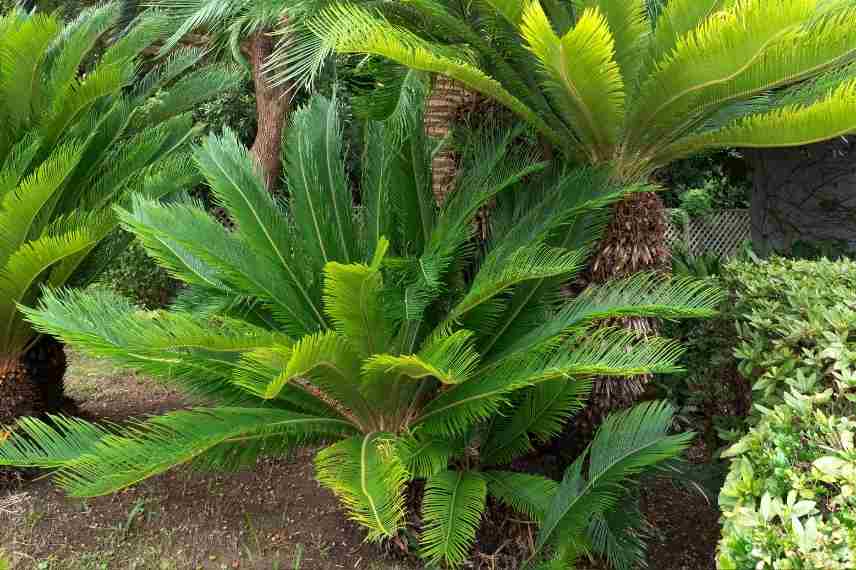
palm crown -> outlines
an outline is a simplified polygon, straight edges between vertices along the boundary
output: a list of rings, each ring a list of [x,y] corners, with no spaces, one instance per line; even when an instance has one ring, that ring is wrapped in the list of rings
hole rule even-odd
[[[194,49],[178,52],[163,65],[150,71],[133,86],[140,52],[163,35],[163,20],[146,16],[134,29],[110,46],[93,64],[87,64],[97,43],[118,22],[119,10],[115,4],[83,11],[75,21],[64,26],[54,17],[13,11],[0,18],[0,246],[0,368],[13,363],[36,335],[17,310],[18,303],[34,303],[43,286],[83,285],[92,280],[122,244],[114,241],[110,247],[97,247],[118,225],[110,207],[127,199],[130,192],[143,190],[152,200],[185,186],[195,176],[183,147],[193,133],[189,111],[199,101],[234,83],[233,75],[227,69],[205,68],[174,82],[177,76],[200,62],[202,54]]]
[[[194,152],[195,164],[238,227],[230,234],[192,201],[163,205],[141,196],[119,215],[154,257],[192,287],[181,303],[195,310],[142,314],[126,302],[106,293],[49,293],[29,316],[38,329],[92,352],[169,379],[213,403],[208,407],[176,412],[118,429],[55,416],[53,425],[27,418],[0,448],[0,464],[55,468],[59,483],[77,497],[110,493],[184,462],[220,466],[240,464],[311,441],[333,442],[316,454],[318,481],[335,491],[372,539],[394,536],[405,527],[405,484],[416,478],[427,480],[423,507],[422,553],[427,559],[461,563],[471,546],[488,492],[546,523],[541,547],[550,548],[558,536],[583,530],[621,497],[620,481],[680,451],[688,436],[667,436],[671,410],[655,403],[614,418],[591,449],[590,467],[578,460],[562,483],[501,470],[501,466],[532,449],[534,442],[551,437],[580,405],[593,375],[623,376],[674,369],[680,346],[664,339],[639,339],[622,330],[592,330],[592,321],[625,314],[677,318],[709,315],[720,294],[697,282],[643,276],[591,289],[565,305],[558,287],[578,271],[604,223],[602,207],[626,193],[597,171],[551,172],[510,142],[516,133],[476,133],[459,180],[459,189],[440,211],[432,199],[430,175],[431,146],[423,134],[420,105],[409,106],[402,123],[369,123],[366,128],[360,206],[354,208],[341,146],[341,127],[335,102],[317,97],[295,115],[286,146],[290,199],[281,204],[266,191],[249,155],[230,132],[208,140]],[[497,238],[480,251],[469,243],[474,213],[491,198],[498,202],[492,225]]]
[[[610,161],[619,180],[637,180],[676,159],[712,148],[798,146],[852,132],[856,126],[856,70],[852,63],[856,50],[856,7],[844,0],[485,0],[471,3],[412,0],[404,2],[330,2],[304,24],[316,37],[311,49],[276,56],[283,77],[309,80],[328,52],[374,54],[414,69],[447,75],[507,106],[540,131],[548,141],[577,161],[598,164]]]

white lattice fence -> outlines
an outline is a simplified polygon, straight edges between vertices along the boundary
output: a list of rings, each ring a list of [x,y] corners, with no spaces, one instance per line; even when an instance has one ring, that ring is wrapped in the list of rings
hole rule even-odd
[[[717,210],[699,218],[691,219],[684,214],[682,223],[675,219],[675,211],[670,211],[666,233],[667,240],[671,246],[681,243],[687,248],[692,255],[711,253],[724,257],[730,257],[736,254],[742,242],[751,238],[751,223],[749,210],[745,209]]]

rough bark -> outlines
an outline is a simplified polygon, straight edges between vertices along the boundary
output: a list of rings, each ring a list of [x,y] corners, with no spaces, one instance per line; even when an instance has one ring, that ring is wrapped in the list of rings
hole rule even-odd
[[[434,139],[442,140],[449,136],[452,131],[455,120],[462,107],[473,102],[475,98],[475,94],[462,85],[444,76],[435,76],[431,91],[426,103],[424,119],[426,134]],[[447,145],[436,153],[432,161],[432,189],[437,203],[442,204],[453,186],[458,169],[458,158],[457,153]]]
[[[61,343],[50,337],[44,336],[16,362],[9,364],[0,371],[0,425],[12,425],[19,417],[37,415],[57,411],[68,406],[64,391],[64,377],[67,365],[65,353]]]
[[[838,138],[806,147],[750,150],[744,154],[752,167],[753,191],[751,205],[752,239],[755,250],[763,256],[773,251],[790,252],[797,241],[819,244],[823,242],[845,242],[852,248],[856,243],[856,137]]]
[[[257,119],[257,132],[251,151],[262,171],[267,188],[274,193],[279,188],[282,172],[281,147],[284,126],[290,109],[290,103],[287,85],[273,86],[264,72],[264,64],[275,48],[275,39],[267,32],[259,32],[249,39],[247,49],[255,88]]]
[[[631,195],[613,207],[613,216],[591,266],[588,282],[598,284],[630,276],[643,271],[667,271],[670,263],[670,254],[665,238],[666,214],[663,202],[657,194],[649,192]],[[561,437],[562,453],[574,457],[592,438],[597,428],[609,413],[630,407],[639,401],[652,377],[647,375],[628,378],[599,378],[594,381],[591,395],[586,406],[570,424],[570,432]],[[634,331],[643,337],[656,332],[656,323],[648,318],[622,318],[604,324],[615,326],[622,326]]]

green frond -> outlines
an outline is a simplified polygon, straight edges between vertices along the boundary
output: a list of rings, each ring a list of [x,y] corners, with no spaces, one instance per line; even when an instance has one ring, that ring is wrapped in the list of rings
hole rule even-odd
[[[500,102],[545,133],[548,138],[560,147],[565,145],[563,138],[530,108],[509,92],[498,82],[472,63],[455,55],[443,46],[432,44],[404,29],[391,24],[378,15],[350,4],[334,4],[306,23],[307,28],[338,53],[363,53],[383,56],[408,67],[426,72],[441,73],[457,80],[475,90]]]
[[[395,537],[405,524],[404,515],[405,503],[404,492],[408,474],[397,454],[395,442],[388,434],[375,432],[366,435],[356,436],[325,448],[317,454],[315,462],[317,479],[323,485],[335,493],[347,506],[350,518],[369,530],[367,540],[374,541]]]
[[[649,54],[642,54],[647,58],[644,71],[651,72],[656,64],[661,61],[676,48],[681,40],[688,34],[699,27],[718,10],[723,7],[723,0],[671,0],[665,2],[655,21],[654,33],[650,43]]]
[[[543,323],[531,331],[516,338],[495,355],[496,360],[531,349],[574,328],[596,321],[622,317],[650,317],[667,319],[708,318],[715,314],[723,300],[724,292],[704,281],[684,278],[664,279],[653,274],[642,273],[628,278],[590,287],[573,299],[547,322]]]
[[[327,263],[324,269],[324,308],[338,333],[350,341],[360,356],[367,357],[387,350],[392,338],[390,323],[386,320],[383,301],[383,278],[380,267],[388,247],[388,242],[381,238],[371,265],[359,264],[351,264],[347,265],[334,262]]]
[[[281,453],[287,444],[297,444],[318,436],[339,437],[353,433],[353,426],[341,420],[316,417],[270,408],[199,408],[191,410],[173,412],[143,421],[136,421],[108,433],[81,420],[60,422],[60,430],[33,419],[21,423],[8,439],[0,444],[0,465],[31,466],[56,466],[56,457],[67,457],[53,475],[57,483],[71,495],[77,497],[92,497],[112,493],[164,472],[178,465],[190,462],[223,445],[239,446],[256,444],[256,453],[264,453],[267,443],[272,453]]]
[[[519,512],[524,514],[534,521],[542,521],[551,505],[559,486],[556,481],[541,476],[515,472],[490,470],[483,473],[488,485],[488,492],[501,502]]]
[[[526,3],[519,0],[479,0],[484,4],[492,9],[499,14],[512,26],[516,28],[520,25]]]
[[[646,0],[574,0],[577,10],[583,11],[596,9],[600,11],[608,24],[609,31],[614,40],[615,52],[614,58],[619,67],[624,83],[631,86],[636,82],[637,75],[651,31],[651,25],[647,19]]]
[[[329,262],[349,263],[362,261],[356,248],[357,236],[353,221],[351,192],[348,187],[341,144],[342,127],[339,117],[337,100],[316,96],[305,106],[293,113],[284,148],[288,184],[291,195],[291,208],[294,219],[298,220],[297,231],[301,237],[305,258],[301,262],[318,272]]]
[[[303,310],[312,316],[312,326],[321,326],[325,321],[321,312],[319,299],[313,293],[302,267],[306,260],[298,256],[298,252],[290,231],[283,231],[278,227],[286,217],[259,177],[254,159],[238,140],[235,134],[227,129],[221,137],[210,137],[195,153],[195,158],[201,172],[205,177],[217,201],[225,207],[236,223],[238,236],[255,256],[259,256],[285,277],[285,281],[299,296],[305,306]]]
[[[530,452],[534,449],[533,441],[543,443],[560,434],[568,419],[581,409],[591,389],[591,383],[570,380],[543,383],[526,390],[506,417],[501,417],[496,420],[481,452],[484,463],[497,465],[510,463],[514,459]]]
[[[694,111],[701,97],[710,89],[714,89],[738,78],[756,62],[760,62],[768,51],[778,45],[795,44],[801,41],[803,24],[810,20],[816,8],[817,0],[786,0],[773,6],[763,0],[747,0],[718,12],[717,17],[708,19],[681,39],[674,50],[658,63],[652,74],[641,87],[630,114],[627,137],[635,149],[643,146],[643,140],[653,144],[673,138],[674,132]]]
[[[463,451],[463,445],[461,440],[447,439],[424,435],[406,434],[399,439],[399,454],[412,478],[417,479],[426,479],[447,469],[452,458]]]
[[[238,89],[244,80],[244,74],[237,66],[217,65],[209,65],[200,69],[185,74],[179,79],[171,84],[167,90],[150,103],[146,119],[149,123],[157,124],[177,115],[198,109],[199,105],[210,99],[213,95]]]
[[[161,378],[186,390],[189,394],[210,399],[225,405],[246,405],[260,401],[233,384],[232,377],[243,354],[264,347],[287,345],[290,340],[281,334],[232,320],[224,320],[215,327],[211,320],[175,313],[143,313],[127,300],[111,292],[100,290],[85,292],[75,291],[57,292],[48,290],[42,296],[37,308],[23,308],[24,314],[38,332],[52,335],[94,356],[108,358],[119,364],[133,368],[145,374]]]
[[[543,520],[536,544],[536,551],[532,559],[537,560],[547,547],[579,540],[592,518],[613,508],[623,495],[628,480],[666,460],[673,458],[686,448],[695,434],[668,435],[673,416],[673,408],[661,402],[648,402],[626,411],[612,414],[605,420],[586,452],[568,468],[552,503]]]
[[[828,93],[826,97],[808,105],[789,105],[769,112],[741,118],[724,128],[679,142],[663,150],[660,159],[670,159],[683,157],[704,148],[733,148],[780,147],[803,146],[856,132],[856,78],[843,84]]]
[[[422,513],[423,527],[420,542],[421,556],[433,564],[444,562],[451,567],[458,567],[468,558],[486,505],[487,485],[483,476],[475,471],[465,471],[446,471],[433,475],[427,480],[422,505]]]
[[[524,12],[521,34],[543,67],[546,77],[545,86],[580,141],[591,162],[598,163],[611,159],[611,151],[616,142],[624,114],[624,83],[619,66],[615,59],[615,40],[601,11],[596,8],[585,10],[572,29],[561,38],[557,36],[539,2],[530,2]]]
[[[493,250],[477,273],[469,290],[465,296],[450,313],[449,319],[458,319],[471,310],[514,286],[527,281],[544,279],[561,276],[569,279],[581,269],[589,252],[583,250],[571,251],[539,245],[541,246],[522,247],[505,255],[498,249]]]

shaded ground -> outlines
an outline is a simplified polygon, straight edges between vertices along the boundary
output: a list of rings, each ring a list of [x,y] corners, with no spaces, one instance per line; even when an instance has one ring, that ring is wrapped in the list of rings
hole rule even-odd
[[[67,498],[45,479],[19,484],[11,494],[0,490],[0,550],[16,569],[59,570],[162,570],[207,569],[326,570],[342,569],[411,570],[422,566],[362,542],[364,534],[343,516],[334,497],[314,481],[309,453],[303,451],[292,458],[263,462],[253,471],[224,474],[202,473],[178,470],[153,479],[117,495],[84,501]],[[657,570],[714,570],[713,553],[718,531],[716,511],[697,493],[675,489],[669,482],[659,482],[645,492],[646,513],[656,528],[650,568]],[[75,358],[67,380],[69,395],[81,403],[83,413],[94,418],[117,420],[157,413],[187,405],[177,392],[116,370],[103,361]],[[510,570],[507,562],[481,555],[477,567]]]

